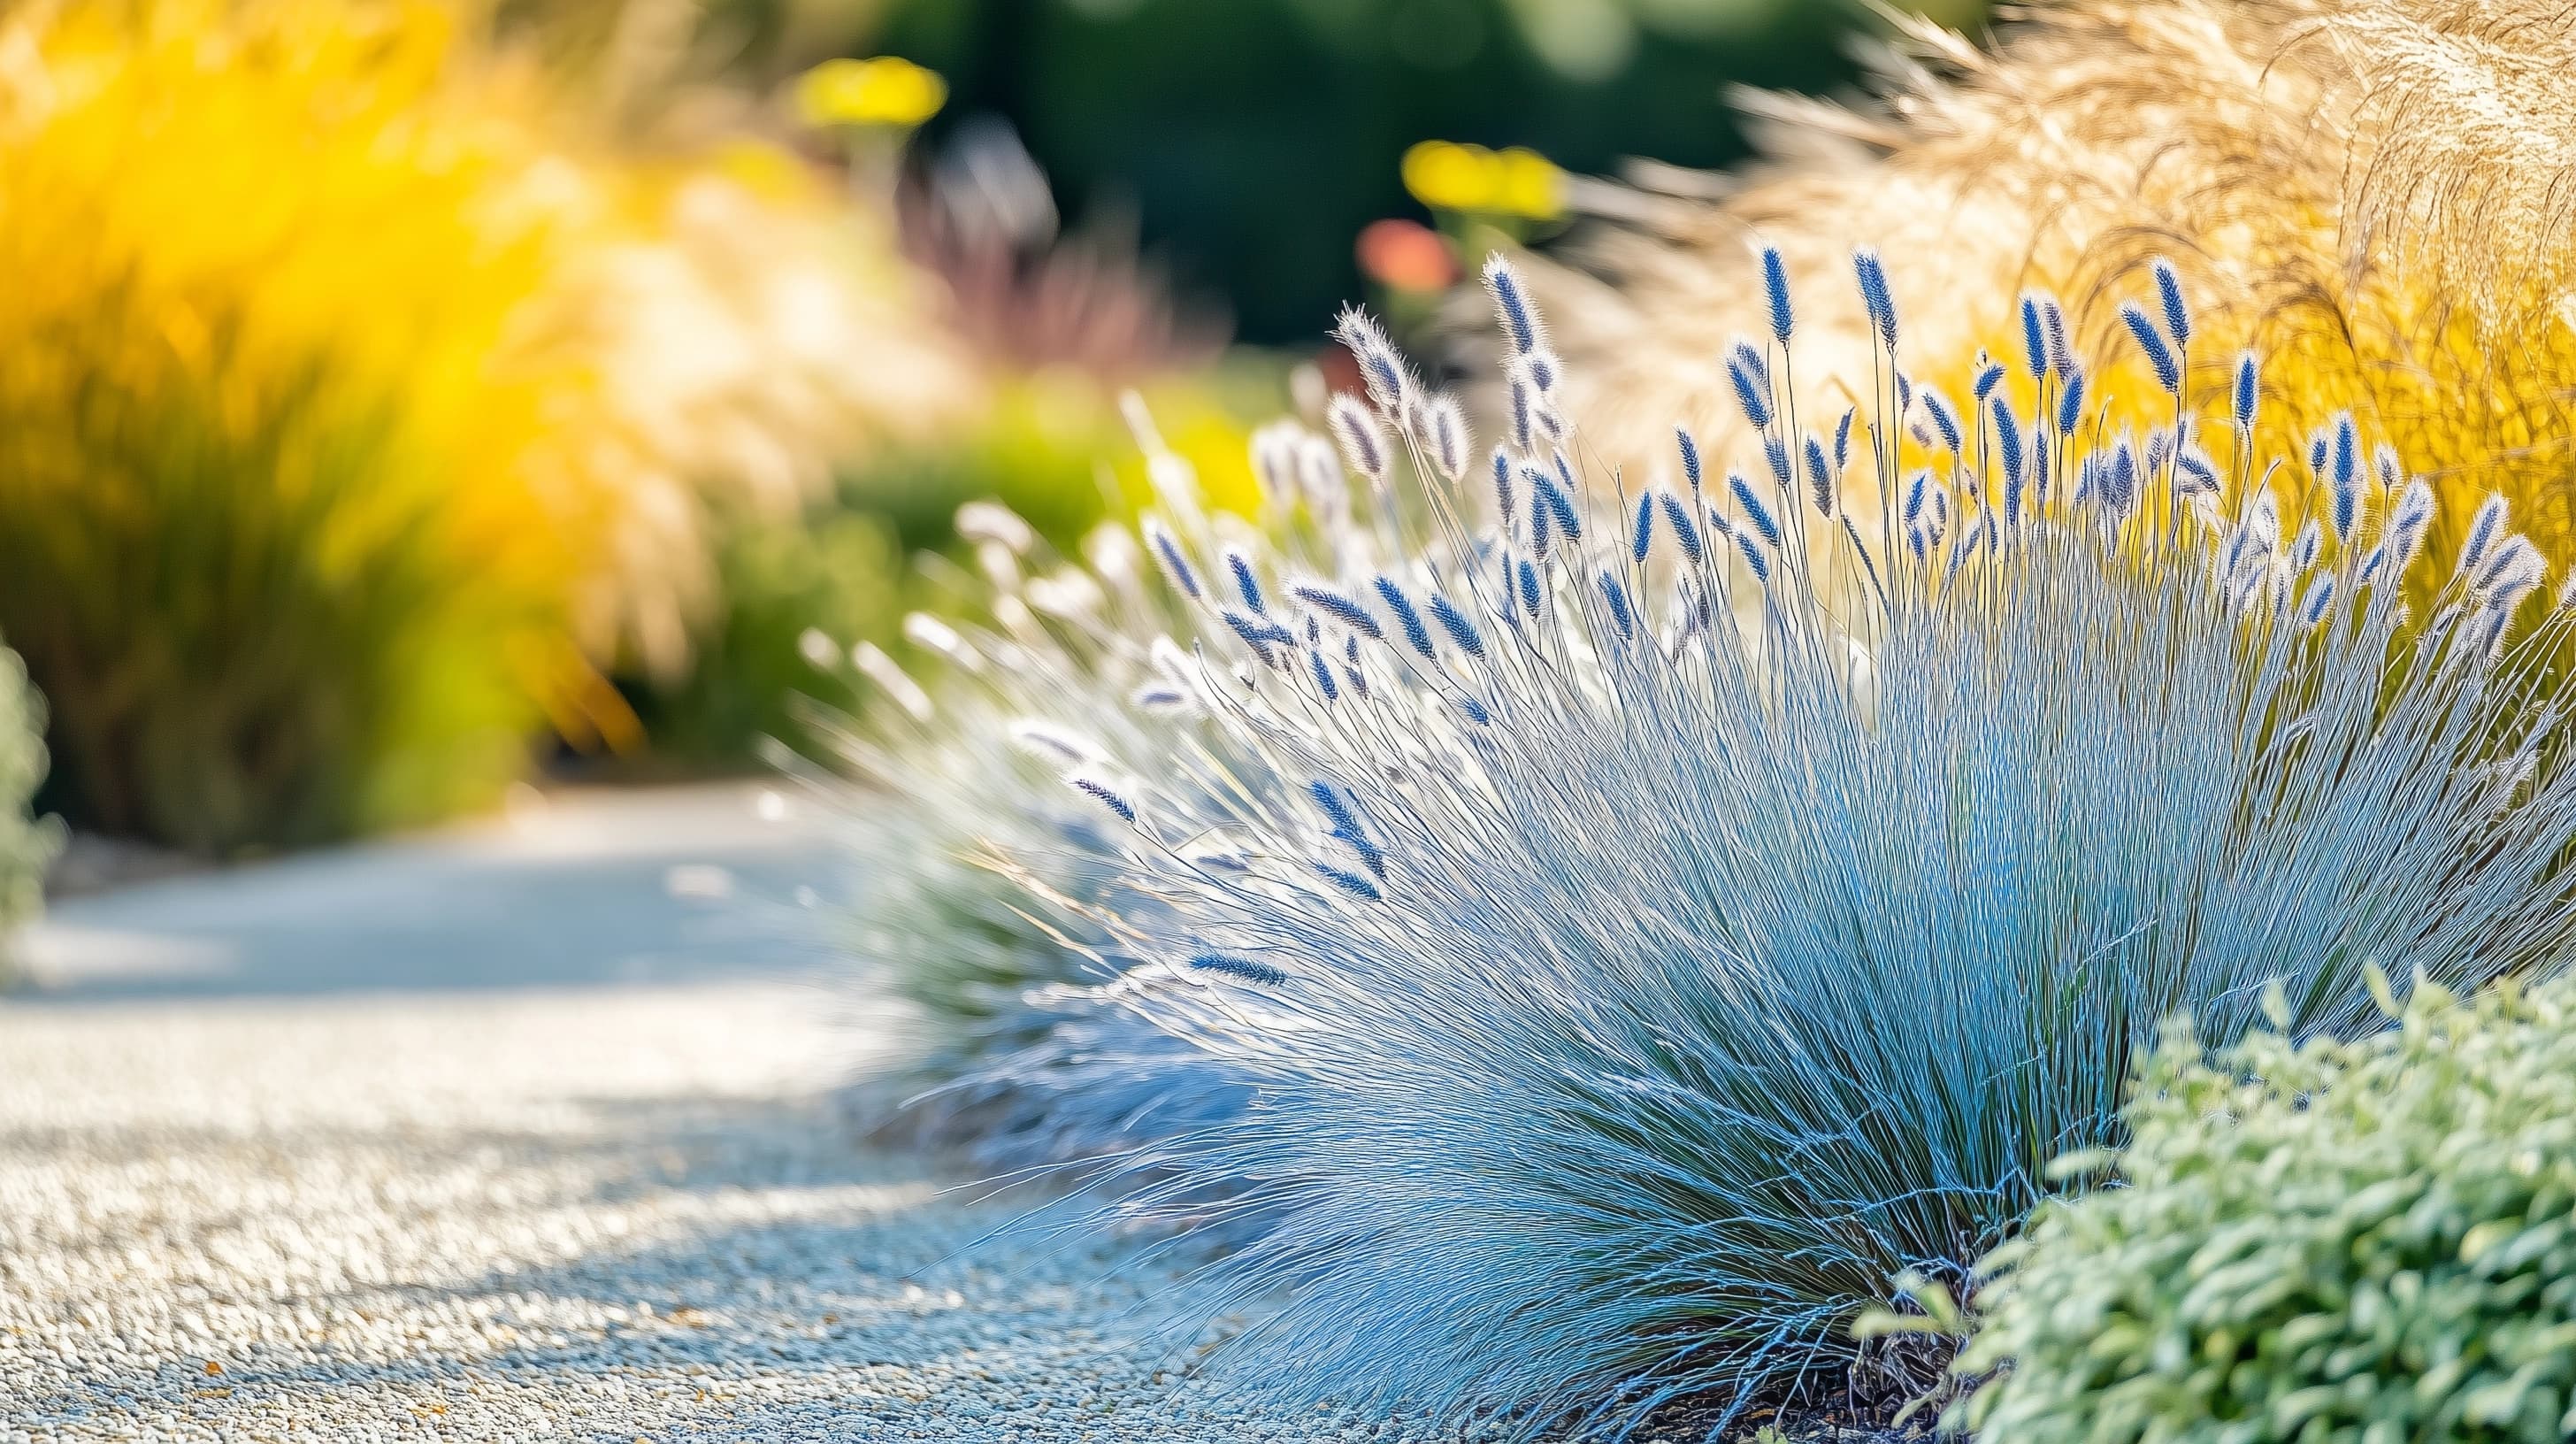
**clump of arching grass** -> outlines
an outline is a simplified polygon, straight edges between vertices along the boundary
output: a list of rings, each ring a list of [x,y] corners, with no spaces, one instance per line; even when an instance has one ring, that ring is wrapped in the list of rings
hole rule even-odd
[[[1067,769],[1063,795],[1090,809],[1116,882],[1081,917],[1167,986],[1135,1006],[1249,1084],[1248,1105],[1135,1154],[1137,1215],[1222,1192],[1267,1229],[1214,1267],[1213,1307],[1251,1313],[1232,1350],[1241,1377],[1281,1399],[1388,1402],[1446,1417],[1614,1433],[1684,1395],[1742,1402],[1867,1363],[1847,1327],[1907,1273],[1955,1283],[2045,1195],[2051,1158],[2117,1140],[2123,1080],[2169,1016],[2231,1041],[2276,989],[2296,1036],[2346,1035],[2374,1024],[2364,974],[2374,963],[2460,987],[2558,966],[2570,933],[2563,866],[2576,814],[2556,707],[2532,700],[2535,660],[2562,640],[2565,610],[2533,607],[2542,561],[2490,503],[2458,556],[2423,559],[2432,493],[2375,461],[2350,417],[2275,470],[2249,452],[2260,388],[2249,376],[2230,435],[2110,433],[2037,300],[2026,367],[1981,366],[1972,397],[1953,401],[1907,379],[1896,299],[1867,255],[1857,269],[1881,360],[1865,406],[1824,412],[1790,385],[1791,298],[1773,286],[1770,338],[1733,349],[1733,384],[1760,443],[1736,473],[1683,436],[1665,478],[1592,473],[1538,321],[1508,268],[1490,272],[1510,348],[1508,434],[1487,465],[1459,466],[1458,422],[1362,317],[1344,327],[1369,388],[1330,413],[1366,499],[1306,542],[1215,549],[1188,516],[1149,521],[1146,536],[1191,624],[1154,662],[1190,699],[1192,744],[1104,752]],[[2185,352],[2190,316],[2176,285],[2141,312],[2140,345]],[[2419,566],[2444,569],[2436,608],[2409,613],[2398,581]]]
[[[1128,976],[1136,960],[1089,910],[1142,914],[1150,900],[1124,894],[1094,799],[1057,781],[1118,756],[1150,756],[1203,745],[1187,724],[1191,698],[1165,680],[1155,638],[1173,617],[1139,541],[1116,526],[1094,531],[1078,559],[1058,555],[1017,515],[988,500],[961,508],[957,529],[976,549],[979,576],[945,578],[987,618],[972,624],[916,613],[905,622],[906,641],[929,667],[927,687],[882,649],[862,642],[851,659],[874,703],[862,717],[823,723],[856,790],[831,788],[854,815],[859,881],[846,931],[870,988],[899,1002],[898,1053],[870,1077],[871,1110],[909,1136],[962,1149],[985,1167],[1007,1171],[1122,1154],[1232,1110],[1243,1090],[1220,1063],[1145,1017],[1137,998],[1172,983],[1161,969]],[[1159,486],[1195,513],[1188,467],[1138,418]]]

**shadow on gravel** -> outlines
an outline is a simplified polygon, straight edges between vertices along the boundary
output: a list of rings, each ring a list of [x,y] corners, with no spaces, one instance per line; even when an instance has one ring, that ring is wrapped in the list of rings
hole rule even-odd
[[[138,998],[306,996],[374,991],[454,990],[675,982],[806,974],[829,962],[829,914],[805,903],[842,894],[847,871],[822,819],[797,812],[763,816],[761,786],[731,784],[567,797],[524,817],[219,870],[60,901],[20,939],[31,984],[7,995],[10,1004]]]

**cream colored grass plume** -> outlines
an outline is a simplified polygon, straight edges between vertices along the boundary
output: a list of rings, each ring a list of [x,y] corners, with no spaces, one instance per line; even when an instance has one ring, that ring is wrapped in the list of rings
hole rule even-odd
[[[2172,406],[2127,340],[2116,303],[2146,289],[2148,257],[2173,256],[2199,326],[2186,352],[2191,402],[2217,425],[2235,356],[2249,346],[2266,357],[2262,414],[2267,449],[2303,450],[2313,429],[2347,406],[2395,444],[2403,468],[2434,477],[2456,527],[2477,491],[2501,489],[2544,544],[2571,536],[2569,414],[2576,384],[2576,47],[2576,6],[2544,0],[2091,0],[2007,8],[1985,45],[1907,17],[1879,55],[1879,99],[1865,108],[1757,94],[1741,98],[1761,123],[1769,159],[1713,186],[1629,192],[1533,276],[1595,452],[1646,473],[1663,464],[1677,419],[1727,451],[1749,438],[1723,369],[1731,338],[1765,333],[1758,249],[1776,245],[1802,298],[1826,298],[1799,316],[1799,393],[1840,408],[1866,397],[1872,346],[1858,300],[1841,281],[1854,243],[1876,246],[1908,307],[1906,351],[1949,398],[1964,398],[1978,349],[2019,362],[2018,294],[2030,289],[2063,298],[2074,346],[2115,420],[2169,424]],[[2006,386],[2027,415],[2034,385],[2017,363]]]

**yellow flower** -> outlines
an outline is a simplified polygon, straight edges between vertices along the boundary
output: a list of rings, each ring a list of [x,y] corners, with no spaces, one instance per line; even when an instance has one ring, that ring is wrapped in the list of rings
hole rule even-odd
[[[1501,152],[1496,158],[1496,182],[1493,209],[1530,219],[1545,220],[1558,218],[1564,211],[1564,173],[1546,158],[1530,150],[1515,147]]]
[[[1439,211],[1503,214],[1538,220],[1556,219],[1564,212],[1564,172],[1534,151],[1516,147],[1497,152],[1479,146],[1430,139],[1412,146],[1403,157],[1401,172],[1408,191],[1426,207]]]
[[[1491,154],[1482,148],[1431,139],[1412,146],[1403,157],[1401,174],[1408,191],[1422,204],[1434,210],[1465,211],[1483,209],[1492,192]]]
[[[938,74],[902,57],[886,56],[867,59],[835,59],[816,66],[801,76],[794,93],[799,114],[810,125],[879,125],[907,128],[921,124],[939,111],[947,99],[947,84]]]

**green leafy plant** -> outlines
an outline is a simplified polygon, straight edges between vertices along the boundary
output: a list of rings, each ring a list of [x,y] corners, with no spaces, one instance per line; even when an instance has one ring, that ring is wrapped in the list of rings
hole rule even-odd
[[[1954,1366],[1961,1375],[1996,1375],[1947,1414],[1990,1444],[2321,1441],[2561,1441],[2576,1432],[2576,987],[2499,985],[2468,1002],[2419,982],[2397,1028],[2356,1042],[2259,1032],[2212,1058],[2179,1026],[2146,1064],[2127,1118],[2133,1139],[2109,1167],[2118,1184],[2041,1207],[2024,1237],[1989,1258],[1975,1335]],[[2383,1007],[2397,1010],[2383,979],[2373,976]]]
[[[16,654],[0,646],[0,982],[6,982],[10,972],[6,936],[41,909],[43,874],[60,841],[59,824],[52,818],[36,819],[30,815],[29,800],[48,769],[42,738],[44,717],[43,700],[28,683],[24,666]]]

